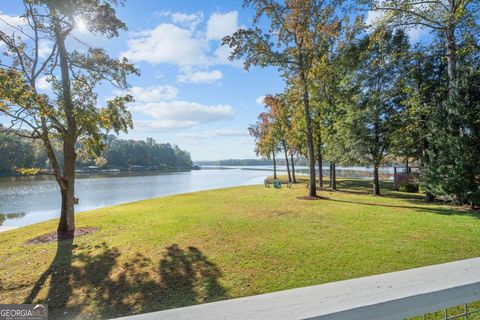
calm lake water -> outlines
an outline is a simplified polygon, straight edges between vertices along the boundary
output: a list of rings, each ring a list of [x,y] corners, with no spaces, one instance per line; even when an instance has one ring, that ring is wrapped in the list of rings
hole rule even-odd
[[[255,184],[261,184],[266,176],[270,175],[273,168],[268,166],[258,167],[225,167],[221,168],[205,167],[205,169],[188,172],[166,173],[121,173],[106,175],[102,174],[90,175],[80,175],[76,181],[76,196],[80,198],[80,202],[75,211],[79,212],[124,203],[169,195],[212,189]],[[23,226],[59,217],[59,209],[61,201],[57,184],[51,176],[34,176],[32,177],[0,177],[0,226]],[[362,178],[368,178],[372,176],[371,169],[367,168],[353,167],[355,168],[338,168],[337,177]],[[391,167],[382,170],[382,179],[389,179],[393,171]],[[307,167],[298,167],[299,174],[308,172]],[[286,170],[280,166],[279,171]]]

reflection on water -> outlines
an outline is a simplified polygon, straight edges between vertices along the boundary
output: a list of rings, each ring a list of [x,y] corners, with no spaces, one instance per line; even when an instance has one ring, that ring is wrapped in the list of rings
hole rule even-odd
[[[80,175],[76,181],[76,196],[81,200],[76,207],[77,212],[124,203],[175,194],[211,189],[262,183],[266,172],[237,170],[228,170],[228,174],[223,170],[200,170],[189,172],[161,173],[122,173],[111,175]],[[24,212],[25,216],[15,219],[11,219],[5,216],[4,226],[23,226],[59,217],[59,211],[61,200],[58,186],[53,177],[44,176],[36,177],[0,177],[0,212],[7,213]]]
[[[373,176],[373,168],[369,167],[348,167],[336,166],[336,174],[337,178],[371,179]],[[213,166],[202,166],[202,169],[208,168],[215,169],[237,169],[261,171],[273,171],[273,166],[225,166],[221,167]],[[379,170],[379,176],[381,180],[393,180],[394,167],[380,167]],[[301,175],[308,175],[309,171],[308,167],[304,166],[295,166],[295,173]],[[323,166],[322,169],[324,178],[330,176],[330,170],[329,166]],[[277,166],[277,170],[283,173],[287,171],[286,166]],[[317,177],[319,173],[318,167],[316,170]]]
[[[76,181],[76,195],[81,201],[76,207],[77,212],[124,203],[163,196],[196,191],[252,184],[261,184],[266,176],[271,175],[272,167],[262,166],[258,167],[240,167],[220,169],[206,166],[205,170],[196,170],[189,172],[161,173],[147,172],[84,175],[79,175]],[[0,177],[0,225],[7,226],[23,226],[59,217],[59,211],[61,199],[58,187],[53,176],[42,176],[14,177]],[[372,172],[369,168],[343,168],[339,167],[337,171],[337,177],[356,178],[372,178]],[[394,169],[387,168],[382,171],[381,179],[390,179]],[[308,174],[308,167],[298,167],[296,171],[300,174]],[[328,168],[324,168],[324,175],[329,175]],[[285,167],[279,167],[279,172],[286,171]]]
[[[0,213],[0,226],[2,226],[4,221],[8,219],[16,219],[21,218],[25,216],[25,213],[21,212],[23,213],[9,213],[3,214],[5,213]]]

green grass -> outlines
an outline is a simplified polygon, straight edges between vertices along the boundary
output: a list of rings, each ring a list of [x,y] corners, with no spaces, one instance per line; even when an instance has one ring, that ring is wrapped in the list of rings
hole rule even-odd
[[[480,217],[464,209],[438,204],[425,204],[421,196],[393,191],[389,183],[383,183],[385,196],[370,197],[370,182],[359,180],[341,180],[338,185],[340,192],[321,191],[326,200],[310,201],[295,199],[308,191],[303,183],[280,189],[251,186],[208,191],[148,200],[77,214],[77,227],[100,227],[98,232],[77,238],[73,241],[36,245],[24,245],[27,239],[55,230],[57,221],[53,220],[0,234],[0,303],[45,302],[49,304],[51,318],[70,318],[78,316],[85,318],[112,317],[152,311],[311,285],[480,256]]]

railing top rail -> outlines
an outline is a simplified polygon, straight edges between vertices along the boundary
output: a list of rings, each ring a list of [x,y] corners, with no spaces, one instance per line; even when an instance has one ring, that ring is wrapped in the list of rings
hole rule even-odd
[[[253,320],[332,319],[352,320],[373,319],[401,319],[480,299],[480,258],[463,260],[407,270],[295,289],[180,308],[138,315],[125,318],[131,320],[163,319],[168,320],[207,320],[239,320],[243,319]]]

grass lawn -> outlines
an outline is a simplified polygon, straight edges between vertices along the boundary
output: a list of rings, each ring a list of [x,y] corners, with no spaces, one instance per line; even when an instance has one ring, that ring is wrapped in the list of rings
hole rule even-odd
[[[77,215],[77,227],[100,227],[96,233],[57,243],[25,245],[27,239],[55,230],[57,221],[53,220],[0,234],[0,303],[45,302],[49,304],[51,318],[69,318],[79,316],[85,318],[112,317],[152,311],[311,285],[480,256],[480,217],[462,209],[439,204],[424,204],[421,196],[386,190],[383,197],[370,197],[370,181],[341,180],[337,186],[344,191],[334,192],[324,191],[320,193],[326,200],[311,201],[295,199],[308,193],[304,183],[281,189],[266,188],[262,185],[215,190],[154,199],[85,212]],[[383,188],[391,188],[391,184],[384,183]]]

